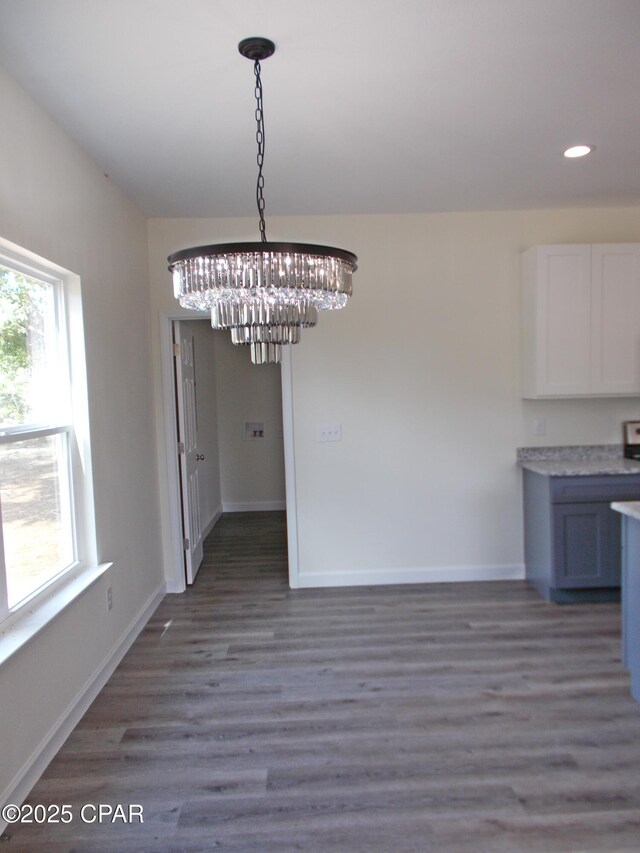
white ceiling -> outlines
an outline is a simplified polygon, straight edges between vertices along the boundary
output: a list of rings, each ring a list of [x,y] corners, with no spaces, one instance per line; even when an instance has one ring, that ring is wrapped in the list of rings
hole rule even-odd
[[[227,0],[0,0],[0,62],[148,215],[160,217],[253,215],[255,208],[255,137],[252,64],[237,53],[237,43],[246,36],[263,35],[277,42],[276,54],[263,63],[267,147],[265,169],[267,214],[379,213],[640,204],[640,0]],[[595,152],[581,161],[566,161],[560,154],[566,146],[583,141],[597,146]]]

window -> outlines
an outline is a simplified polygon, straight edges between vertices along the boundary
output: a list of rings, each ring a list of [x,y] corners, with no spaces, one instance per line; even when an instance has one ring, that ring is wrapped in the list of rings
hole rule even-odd
[[[7,244],[0,243],[0,618],[6,617],[74,571],[95,562],[95,551],[82,323],[78,278],[21,250],[7,251]]]

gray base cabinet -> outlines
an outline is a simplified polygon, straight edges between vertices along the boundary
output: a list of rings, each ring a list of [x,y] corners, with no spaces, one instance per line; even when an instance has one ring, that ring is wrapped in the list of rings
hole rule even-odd
[[[640,475],[611,475],[556,477],[545,476],[525,469],[523,473],[524,522],[526,578],[546,600],[564,603],[583,601],[619,599],[621,576],[621,530],[620,515],[609,507],[612,501],[627,500],[640,500]]]
[[[629,669],[631,676],[631,692],[634,699],[640,703],[640,521],[625,515],[622,519],[623,531],[622,623],[622,652],[623,664]]]

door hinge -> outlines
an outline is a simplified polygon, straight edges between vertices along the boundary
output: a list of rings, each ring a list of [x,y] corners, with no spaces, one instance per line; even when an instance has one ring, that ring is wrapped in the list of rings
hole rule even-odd
[[[178,453],[181,454],[185,453],[185,446],[184,442],[180,441],[178,443]]]
[[[190,547],[190,543],[188,538],[183,538],[183,549],[186,551],[188,551]]]
[[[174,357],[179,357],[180,355],[180,344],[174,341],[173,346],[173,353]]]

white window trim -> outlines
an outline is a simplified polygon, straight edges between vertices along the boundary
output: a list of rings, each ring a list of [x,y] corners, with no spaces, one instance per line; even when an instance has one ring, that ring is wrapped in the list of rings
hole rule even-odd
[[[33,438],[40,438],[62,433],[68,433],[72,431],[72,426],[67,424],[53,426],[15,427],[0,429],[0,444],[7,444]]]
[[[35,425],[31,428],[6,429],[0,435],[0,444],[19,440],[21,434],[26,438],[66,432],[70,433],[71,474],[75,514],[76,560],[72,565],[11,609],[0,624],[0,665],[107,571],[110,564],[98,565],[89,425],[88,397],[80,280],[79,276],[0,237],[0,261],[38,279],[53,282],[60,282],[64,292],[64,315],[61,319],[61,327],[67,338],[71,395],[72,425]],[[0,613],[7,614],[4,578],[0,590]]]

